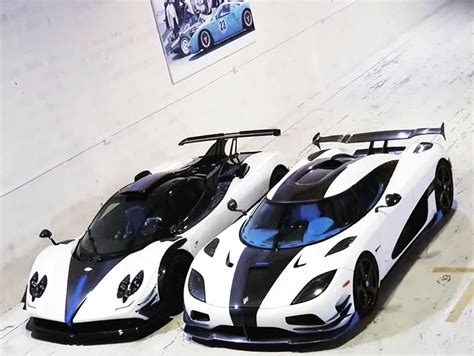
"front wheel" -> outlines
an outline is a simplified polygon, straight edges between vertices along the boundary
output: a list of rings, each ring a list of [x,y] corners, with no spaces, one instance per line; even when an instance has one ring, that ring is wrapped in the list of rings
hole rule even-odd
[[[247,9],[242,13],[242,17],[243,27],[245,29],[254,29],[253,15],[249,9]]]
[[[190,40],[187,36],[183,36],[180,41],[180,49],[183,55],[186,56],[190,54]]]
[[[355,308],[359,315],[364,316],[373,312],[376,306],[379,288],[379,276],[377,264],[374,258],[368,253],[363,253],[359,258],[355,266],[353,281],[353,291]]]
[[[203,30],[199,35],[199,41],[201,49],[206,50],[207,50],[211,47],[212,43],[212,38],[210,32],[206,30]]]
[[[438,164],[436,169],[435,184],[435,191],[436,203],[437,209],[443,213],[443,214],[447,214],[451,210],[453,202],[454,191],[453,186],[453,180],[451,167],[449,163],[445,160],[441,160]]]
[[[186,276],[192,261],[191,258],[182,254],[178,254],[173,259],[168,268],[166,269],[163,286],[163,291],[160,291],[164,303],[169,312],[170,315],[175,315],[179,313],[183,310],[183,293]]]

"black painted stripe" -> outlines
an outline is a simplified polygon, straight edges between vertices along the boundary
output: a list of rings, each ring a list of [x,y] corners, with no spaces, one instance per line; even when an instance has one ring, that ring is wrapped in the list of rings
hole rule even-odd
[[[359,159],[355,157],[351,160],[343,161],[338,167],[330,168],[327,164],[342,157],[352,157],[348,155],[335,154],[332,157],[316,159],[307,163],[294,172],[278,187],[271,200],[275,202],[283,203],[301,201],[312,201],[323,198],[330,187],[339,175],[351,164]],[[301,179],[307,175],[311,175],[312,182],[301,183]]]
[[[429,197],[434,190],[434,181],[430,183],[430,184],[420,198],[411,214],[408,219],[398,238],[391,255],[392,259],[398,258],[406,248],[412,241],[417,235],[425,224],[428,218],[429,203],[428,202]]]
[[[251,247],[246,247],[243,251],[237,264],[233,279],[229,307],[231,318],[234,326],[243,327],[256,327],[256,316],[259,308],[265,297],[278,278],[294,257],[300,252],[302,248],[297,248],[278,250],[263,250]]]
[[[67,287],[67,291],[65,309],[65,320],[66,324],[71,325],[74,318],[79,309],[84,302],[88,295],[108,273],[111,269],[117,265],[125,256],[123,256],[112,259],[97,261],[80,261],[72,256],[70,260]],[[93,269],[88,272],[84,270],[87,266]],[[117,281],[117,289],[118,287],[118,283],[121,281]]]

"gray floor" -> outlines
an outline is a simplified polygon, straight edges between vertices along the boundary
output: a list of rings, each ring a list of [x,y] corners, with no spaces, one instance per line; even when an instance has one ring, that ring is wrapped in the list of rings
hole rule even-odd
[[[289,128],[280,139],[268,143],[266,149],[274,148],[284,150],[293,160],[297,159],[295,152],[302,156],[314,149],[305,145],[299,137],[308,137],[308,132],[343,133],[370,130],[374,127],[399,128],[446,124],[447,142],[435,139],[445,145],[451,155],[455,179],[455,210],[451,216],[417,241],[383,284],[379,309],[371,322],[366,324],[364,330],[342,346],[326,353],[392,353],[396,354],[445,353],[473,354],[473,324],[472,313],[473,281],[472,248],[472,159],[472,48],[471,43],[472,3],[455,2],[442,7],[417,26],[396,39],[385,48],[360,65],[356,70],[342,77],[323,93],[316,93],[290,112],[285,121],[274,125]],[[65,346],[32,339],[25,329],[26,316],[18,306],[0,318],[0,346],[3,355],[49,355],[66,353],[96,355],[104,353],[127,354],[131,353],[185,355],[202,353],[220,355],[224,350],[201,346],[188,339],[182,331],[182,317],[178,316],[164,328],[143,340],[124,344],[92,346]],[[230,350],[228,354],[242,354],[242,351]]]

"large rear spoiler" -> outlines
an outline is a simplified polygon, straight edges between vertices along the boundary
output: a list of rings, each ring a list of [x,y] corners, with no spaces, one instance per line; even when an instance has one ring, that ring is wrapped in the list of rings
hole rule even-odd
[[[442,125],[438,128],[422,128],[414,129],[394,130],[370,132],[362,133],[341,135],[321,136],[319,132],[313,137],[312,143],[320,149],[320,143],[328,142],[347,143],[356,143],[369,142],[373,148],[373,143],[377,141],[384,141],[384,147],[387,146],[388,141],[409,139],[416,136],[425,135],[442,135],[446,141],[444,122]]]
[[[281,136],[281,129],[260,129],[258,130],[252,130],[242,131],[230,133],[220,133],[189,137],[184,139],[179,142],[179,146],[192,143],[204,142],[209,141],[222,140],[253,137],[264,136]]]

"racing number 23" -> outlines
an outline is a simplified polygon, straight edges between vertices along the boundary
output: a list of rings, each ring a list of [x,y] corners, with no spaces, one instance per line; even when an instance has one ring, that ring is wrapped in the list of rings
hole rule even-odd
[[[222,32],[225,32],[227,28],[226,20],[222,19],[218,21],[219,30]]]

